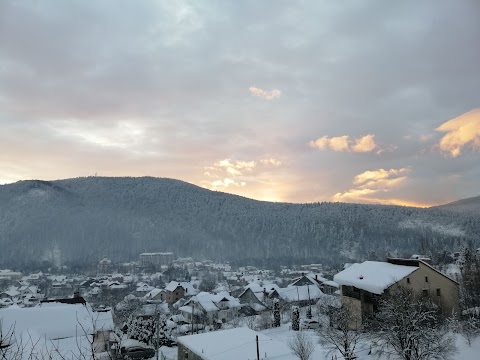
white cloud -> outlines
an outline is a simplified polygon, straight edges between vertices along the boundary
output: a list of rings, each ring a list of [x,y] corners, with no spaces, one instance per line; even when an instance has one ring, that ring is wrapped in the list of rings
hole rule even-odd
[[[272,100],[281,96],[281,91],[277,89],[274,89],[270,91],[268,91],[252,86],[249,89],[250,93],[255,96],[262,98],[266,100]]]
[[[372,133],[359,138],[351,140],[349,136],[345,135],[336,137],[332,137],[324,136],[315,140],[309,141],[309,146],[321,150],[327,150],[329,149],[338,152],[353,152],[360,153],[371,152],[378,147],[375,141],[375,137]]]
[[[267,158],[265,159],[261,159],[260,162],[265,165],[278,166],[282,165],[282,162],[280,160],[273,158]]]
[[[242,187],[246,186],[246,183],[243,181],[238,182],[230,178],[225,178],[222,180],[216,180],[211,183],[211,186],[214,188],[228,188],[229,186],[233,186]]]
[[[379,193],[386,193],[402,185],[407,179],[406,175],[410,170],[406,168],[402,168],[398,169],[388,169],[390,170],[381,169],[366,171],[355,176],[352,184],[356,186],[344,192],[340,192],[332,196],[332,201],[345,202],[376,203],[399,204],[403,204],[401,200],[385,198],[383,199],[377,197]],[[375,198],[371,196],[375,194]]]
[[[436,131],[447,133],[441,139],[437,147],[443,152],[449,153],[451,157],[456,157],[460,155],[463,148],[470,145],[472,149],[480,149],[480,107],[479,109],[475,109],[460,116],[446,122],[437,128]]]

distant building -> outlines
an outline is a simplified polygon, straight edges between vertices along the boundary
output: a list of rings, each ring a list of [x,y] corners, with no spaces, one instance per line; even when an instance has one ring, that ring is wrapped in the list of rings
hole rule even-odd
[[[22,273],[18,272],[11,271],[11,270],[6,269],[4,270],[0,270],[0,280],[20,280],[22,277]]]
[[[140,254],[140,265],[141,267],[145,267],[151,265],[159,266],[166,265],[170,265],[173,261],[173,253],[169,252],[159,252],[157,253],[144,253]]]
[[[98,263],[98,272],[102,274],[107,274],[110,270],[111,272],[112,264],[111,260],[104,256],[102,260]]]

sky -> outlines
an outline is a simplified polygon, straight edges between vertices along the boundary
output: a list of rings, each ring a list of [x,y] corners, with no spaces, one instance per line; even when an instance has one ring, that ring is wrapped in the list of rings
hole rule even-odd
[[[27,179],[57,179],[86,176],[150,176],[180,179],[202,187],[268,201],[305,202],[330,201],[430,206],[480,194],[480,2],[476,0],[334,1],[230,0],[114,1],[31,1],[0,1],[0,185]]]

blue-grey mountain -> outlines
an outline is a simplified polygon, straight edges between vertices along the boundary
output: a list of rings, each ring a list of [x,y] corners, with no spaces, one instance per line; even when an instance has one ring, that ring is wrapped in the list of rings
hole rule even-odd
[[[439,257],[442,252],[458,249],[466,244],[476,244],[480,237],[480,217],[477,212],[456,212],[440,208],[423,209],[410,207],[332,203],[293,204],[263,202],[223,193],[210,191],[178,180],[159,178],[115,178],[89,177],[54,181],[24,181],[0,186],[0,265],[18,265],[57,262],[68,264],[97,262],[104,254],[115,261],[137,260],[140,252],[171,251],[178,256],[224,260],[269,259],[296,259],[300,261],[318,261],[329,263],[350,260],[383,258],[386,254],[404,256],[419,252]]]

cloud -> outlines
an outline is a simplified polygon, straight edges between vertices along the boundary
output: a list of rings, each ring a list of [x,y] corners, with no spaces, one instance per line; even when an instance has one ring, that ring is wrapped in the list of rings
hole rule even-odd
[[[473,149],[477,149],[480,148],[480,108],[477,108],[460,116],[448,121],[436,128],[436,131],[447,133],[441,139],[437,147],[443,152],[449,153],[451,157],[458,157],[464,147],[469,146]]]
[[[242,170],[251,171],[256,167],[257,163],[254,161],[247,161],[237,160],[233,161],[230,159],[226,159],[215,162],[212,169],[219,171],[223,169],[230,175],[238,176],[242,175]]]
[[[350,140],[350,136],[346,135],[335,137],[330,137],[324,136],[315,140],[309,141],[309,146],[321,150],[327,150],[329,149],[338,152],[351,152],[362,153],[371,152],[377,148],[377,144],[375,142],[375,137],[372,133],[359,138]]]
[[[355,152],[370,152],[374,150],[377,146],[375,142],[374,135],[370,134],[367,135],[362,137],[355,140],[355,144],[352,147],[352,151]]]
[[[405,174],[409,170],[405,168],[399,169],[388,169],[390,170],[381,169],[370,171],[366,171],[356,176],[353,181],[353,184],[358,185],[365,186],[366,184],[370,184],[375,183],[386,180],[392,180],[392,177],[397,176],[401,174]]]
[[[366,171],[354,176],[353,183],[356,187],[348,190],[344,192],[340,192],[331,197],[332,201],[341,202],[379,203],[390,204],[400,204],[401,200],[381,196],[377,196],[382,193],[387,193],[403,184],[407,179],[406,175],[410,170],[406,168],[401,168],[399,169],[388,169],[390,170],[381,169]],[[406,203],[404,200],[402,205]],[[411,204],[415,202],[410,202]]]
[[[277,89],[274,89],[270,91],[268,91],[252,86],[249,89],[250,93],[255,96],[262,98],[266,100],[272,100],[281,96],[281,91]]]
[[[237,160],[229,158],[215,161],[212,166],[208,166],[204,168],[204,180],[200,181],[200,185],[213,190],[222,190],[244,196],[248,196],[255,193],[255,199],[270,201],[281,201],[281,195],[279,190],[285,185],[272,180],[278,173],[272,173],[271,168],[277,169],[281,166],[282,162],[274,157],[263,158],[252,160]]]
[[[282,165],[282,162],[280,160],[273,158],[265,158],[267,159],[262,159],[259,161],[263,164],[267,165],[278,166]]]
[[[233,186],[242,187],[246,186],[246,183],[244,181],[238,182],[230,178],[225,178],[222,180],[218,180],[211,182],[211,185],[213,189],[224,188],[228,188],[229,186]]]

